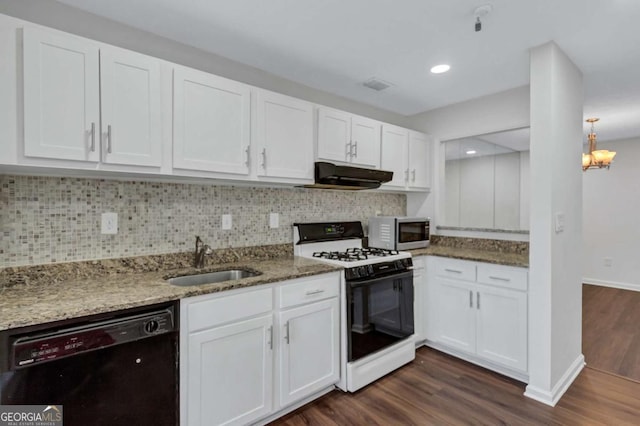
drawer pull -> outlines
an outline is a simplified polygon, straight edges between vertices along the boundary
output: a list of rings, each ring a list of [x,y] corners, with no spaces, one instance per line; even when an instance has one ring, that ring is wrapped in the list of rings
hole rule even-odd
[[[308,296],[322,293],[326,290],[322,289],[317,289],[315,290],[311,290],[306,292],[306,296],[307,294]]]
[[[457,270],[453,269],[445,268],[445,271],[453,273],[456,273],[461,274],[462,272],[461,270]]]
[[[472,308],[473,308],[473,294],[471,290],[469,292],[469,307]]]
[[[490,279],[501,281],[508,282],[512,281],[510,280],[512,279],[501,277],[493,276],[489,276]]]

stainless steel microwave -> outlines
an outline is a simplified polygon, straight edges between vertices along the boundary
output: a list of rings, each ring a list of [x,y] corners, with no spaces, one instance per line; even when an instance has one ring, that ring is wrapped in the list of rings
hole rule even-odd
[[[427,247],[429,245],[430,233],[430,222],[429,218],[381,216],[369,217],[369,234],[368,241],[369,247],[380,248],[394,250],[403,250]]]

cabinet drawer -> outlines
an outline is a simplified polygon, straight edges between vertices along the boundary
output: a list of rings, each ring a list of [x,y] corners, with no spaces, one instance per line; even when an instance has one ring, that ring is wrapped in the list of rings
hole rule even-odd
[[[326,274],[300,280],[295,280],[281,285],[279,289],[280,295],[280,308],[286,308],[292,306],[333,297],[338,297],[340,293],[340,283],[339,274]]]
[[[218,325],[261,314],[270,312],[273,308],[272,287],[229,296],[224,296],[192,302],[187,306],[188,314],[188,331],[191,332]]]
[[[437,276],[468,281],[476,281],[476,263],[460,260],[435,257],[433,264],[433,270]]]
[[[524,268],[512,267],[500,265],[484,264],[478,264],[477,275],[477,282],[494,286],[526,291],[528,286],[528,270]]]

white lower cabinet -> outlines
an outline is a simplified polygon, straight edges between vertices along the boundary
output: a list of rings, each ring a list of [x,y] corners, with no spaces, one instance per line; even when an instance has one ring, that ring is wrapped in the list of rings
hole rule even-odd
[[[273,284],[183,299],[181,303],[180,380],[181,425],[195,426],[251,424],[285,409],[292,404],[330,387],[339,380],[339,301],[340,273],[330,273]]]
[[[280,312],[279,317],[280,329],[282,333],[280,359],[280,406],[284,407],[337,382],[339,378],[339,304],[336,296],[331,299],[305,305]]]
[[[430,290],[425,296],[424,306],[433,322],[428,328],[427,343],[434,347],[462,355],[485,366],[520,379],[525,379],[528,368],[527,359],[528,325],[527,294],[528,269],[428,256],[427,268]]]
[[[216,425],[247,424],[272,412],[272,392],[273,350],[270,343],[273,323],[272,314],[241,321],[191,334],[189,338],[186,361],[189,365],[188,383],[189,387],[187,405],[188,425]]]

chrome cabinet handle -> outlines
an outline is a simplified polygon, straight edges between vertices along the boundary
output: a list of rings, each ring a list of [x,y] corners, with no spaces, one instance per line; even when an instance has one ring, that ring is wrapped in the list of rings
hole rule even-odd
[[[266,148],[263,148],[262,153],[263,160],[262,165],[263,169],[265,169],[266,171],[267,161]]]
[[[107,128],[107,153],[112,153],[112,134],[111,125],[108,125]]]
[[[90,136],[91,134],[91,141],[90,150],[93,152],[95,152],[95,124],[93,121],[91,124]]]
[[[250,146],[247,146],[246,151],[245,149],[246,155],[246,160],[245,165],[249,168],[251,163],[250,160]]]
[[[308,291],[307,290],[306,295],[313,295],[322,293],[326,290],[322,289],[317,289],[312,291]]]
[[[471,289],[469,292],[469,307],[472,308],[473,306],[473,295]]]
[[[481,293],[477,292],[476,300],[477,304],[477,308],[479,311],[480,307],[480,294]]]
[[[413,169],[412,172],[412,181],[415,182],[416,178],[416,169]]]
[[[354,157],[358,158],[358,141],[355,141],[354,146]]]
[[[269,337],[268,344],[270,348],[270,350],[273,350],[273,326],[270,326],[269,329]]]
[[[347,160],[351,159],[353,156],[353,151],[352,153],[353,147],[352,142],[350,141],[345,145],[346,147],[346,154]]]
[[[289,323],[287,320],[287,322],[285,325],[285,336],[284,338],[287,344],[291,343],[290,342],[289,327]]]
[[[445,271],[453,273],[456,273],[461,274],[462,272],[463,271],[453,269],[445,268]]]
[[[493,276],[489,276],[490,279],[501,281],[508,282],[512,281],[508,278]]]
[[[405,172],[405,181],[407,181],[408,183],[409,179],[409,169],[406,169]]]

